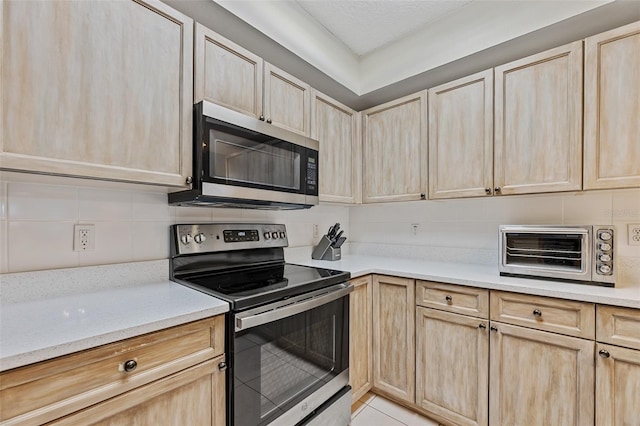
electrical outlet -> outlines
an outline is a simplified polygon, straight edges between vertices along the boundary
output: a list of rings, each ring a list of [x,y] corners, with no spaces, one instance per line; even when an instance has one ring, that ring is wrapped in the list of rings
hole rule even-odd
[[[415,223],[411,224],[412,231],[412,235],[416,237],[419,229],[419,225],[418,223]]]
[[[95,250],[95,225],[91,224],[75,224],[74,227],[74,251],[79,252]]]
[[[628,243],[629,245],[633,245],[640,246],[640,224],[628,224]]]
[[[319,225],[317,224],[313,224],[313,237],[316,238],[319,236]]]

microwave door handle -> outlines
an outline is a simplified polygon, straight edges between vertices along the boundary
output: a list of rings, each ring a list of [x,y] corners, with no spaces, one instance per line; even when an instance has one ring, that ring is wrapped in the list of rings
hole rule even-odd
[[[338,299],[347,295],[353,290],[353,286],[349,286],[320,296],[305,300],[278,308],[259,314],[242,317],[236,317],[235,322],[235,330],[240,331],[258,326],[285,318],[323,305]]]

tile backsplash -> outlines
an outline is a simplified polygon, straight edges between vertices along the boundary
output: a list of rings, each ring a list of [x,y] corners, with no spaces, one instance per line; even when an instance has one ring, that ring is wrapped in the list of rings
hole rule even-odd
[[[138,185],[115,184],[113,188],[97,183],[91,187],[91,182],[54,177],[25,178],[22,182],[19,175],[11,179],[0,181],[0,272],[5,273],[163,259],[169,257],[169,240],[168,227],[173,223],[202,222],[262,221],[285,223],[289,232],[289,243],[291,247],[311,246],[314,242],[313,225],[317,223],[322,234],[335,222],[346,224],[349,218],[348,207],[334,206],[319,206],[303,211],[264,211],[168,206],[166,192],[154,192],[154,187],[142,188]],[[95,251],[73,252],[73,240],[74,224],[95,224]]]
[[[313,236],[313,225],[318,224],[320,236],[335,222],[340,222],[351,247],[367,252],[366,247],[395,245],[396,249],[387,247],[383,253],[407,253],[407,248],[417,247],[413,252],[433,255],[439,247],[443,253],[454,253],[457,248],[468,254],[477,249],[485,261],[497,252],[499,224],[612,224],[618,227],[618,255],[630,263],[640,265],[640,246],[629,246],[627,240],[627,223],[640,223],[640,189],[632,189],[535,195],[423,201],[351,206],[322,205],[300,211],[272,211],[186,207],[174,207],[167,204],[165,192],[158,188],[121,184],[109,186],[102,183],[75,179],[41,177],[36,179],[19,176],[6,180],[0,180],[0,271],[4,273],[162,259],[169,256],[168,226],[175,223],[221,221],[260,221],[286,223],[291,248],[309,248],[319,239]],[[95,224],[95,251],[73,252],[73,226],[79,223]]]

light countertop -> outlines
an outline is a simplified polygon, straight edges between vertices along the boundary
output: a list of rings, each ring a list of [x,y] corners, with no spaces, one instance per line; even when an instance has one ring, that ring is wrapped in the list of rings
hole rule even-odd
[[[379,274],[462,285],[483,288],[582,301],[626,307],[640,308],[640,286],[617,287],[613,288],[592,285],[568,283],[548,280],[526,279],[500,276],[497,266],[426,261],[422,260],[362,255],[346,255],[339,261],[327,261],[313,260],[306,256],[289,256],[287,262],[333,269],[349,271],[353,278],[369,274]]]
[[[145,271],[139,267],[126,269],[132,274],[129,280],[123,278],[122,267],[112,264],[108,267],[78,268],[52,271],[48,274],[38,273],[9,274],[2,277],[2,303],[0,307],[0,371],[6,370],[170,327],[223,313],[229,310],[228,303],[156,276],[156,281],[138,280],[136,274]],[[39,286],[40,294],[15,300],[15,287],[28,283],[31,288]],[[63,278],[68,275],[70,284],[84,274],[89,290],[78,287],[70,291]],[[167,261],[156,261],[150,267],[163,270],[158,276],[168,275]],[[41,290],[55,280],[60,283],[57,290]],[[118,285],[111,285],[110,280],[113,275],[119,277]],[[102,275],[102,279],[89,277],[97,271]],[[92,282],[103,282],[103,287],[96,288]]]

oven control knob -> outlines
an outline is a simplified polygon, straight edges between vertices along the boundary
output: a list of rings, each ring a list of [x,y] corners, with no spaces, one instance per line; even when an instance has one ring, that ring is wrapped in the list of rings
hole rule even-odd
[[[206,237],[204,233],[200,233],[196,235],[195,234],[194,240],[196,243],[200,244],[206,241]]]
[[[603,251],[608,251],[612,248],[610,244],[606,243],[602,243],[599,245],[599,249]]]
[[[271,236],[270,232],[265,232],[264,235],[265,240],[269,240],[271,237]]]
[[[181,242],[186,245],[187,244],[188,244],[192,241],[192,237],[191,234],[186,234],[181,236]]]
[[[604,264],[603,264],[599,266],[599,272],[603,274],[609,274],[611,271],[611,266]]]
[[[279,234],[280,238],[284,239],[286,236],[285,232],[279,232]]]
[[[598,257],[599,260],[603,262],[610,262],[612,260],[610,255],[608,254],[600,254]]]
[[[273,239],[277,239],[278,237],[278,232],[272,232],[271,235]]]
[[[598,234],[599,238],[604,241],[608,241],[611,240],[612,236],[611,232],[607,231],[603,231]]]

